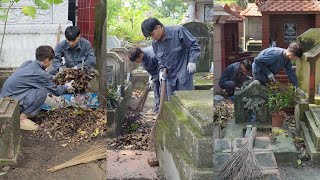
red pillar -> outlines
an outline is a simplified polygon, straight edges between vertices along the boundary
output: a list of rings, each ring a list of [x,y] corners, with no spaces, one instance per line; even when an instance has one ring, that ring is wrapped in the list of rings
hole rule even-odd
[[[82,36],[83,37],[88,40],[90,41],[92,46],[94,45],[94,37],[95,11],[95,6],[96,0],[78,0],[78,14],[77,25],[80,29]]]
[[[268,48],[269,47],[269,43],[270,27],[270,21],[269,14],[262,14],[262,49]]]

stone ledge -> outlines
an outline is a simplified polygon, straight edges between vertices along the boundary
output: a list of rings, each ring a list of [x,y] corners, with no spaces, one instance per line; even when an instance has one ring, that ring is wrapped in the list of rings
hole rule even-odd
[[[311,158],[311,160],[315,166],[316,165],[319,166],[320,164],[320,151],[317,151],[314,145],[309,132],[307,127],[305,123],[303,122],[301,122],[301,127],[300,134],[302,134],[304,136],[305,140],[305,144],[309,154],[310,154]]]
[[[306,111],[305,114],[307,118],[307,122],[306,124],[310,129],[311,130],[310,134],[313,141],[314,145],[316,149],[316,150],[320,150],[320,132],[319,128],[316,123],[314,118],[313,118],[311,113],[309,112],[311,111]]]

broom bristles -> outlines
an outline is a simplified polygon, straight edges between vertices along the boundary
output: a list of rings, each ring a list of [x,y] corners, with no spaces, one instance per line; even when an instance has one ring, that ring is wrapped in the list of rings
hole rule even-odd
[[[102,146],[94,146],[92,147],[88,150],[72,159],[64,163],[53,167],[47,170],[47,171],[54,172],[62,169],[65,168],[80,164],[88,163],[96,160],[103,159],[107,157],[107,152],[106,147]]]

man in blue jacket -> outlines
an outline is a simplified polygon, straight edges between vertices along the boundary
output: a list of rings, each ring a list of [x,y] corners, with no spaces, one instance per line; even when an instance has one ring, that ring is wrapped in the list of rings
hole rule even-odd
[[[76,26],[70,26],[66,28],[65,33],[66,40],[63,41],[58,44],[55,49],[55,55],[53,63],[53,65],[49,70],[50,74],[54,75],[58,73],[60,68],[66,67],[69,68],[73,68],[78,69],[83,67],[85,69],[89,69],[93,68],[94,69],[96,65],[96,57],[95,57],[93,49],[89,41],[81,37],[80,31],[78,27]],[[65,64],[64,65],[62,64],[63,60],[62,57],[64,57]]]
[[[160,83],[159,78],[158,61],[155,56],[152,46],[148,46],[150,47],[142,48],[143,49],[137,48],[131,48],[129,51],[129,59],[133,62],[140,64],[141,63],[146,71],[150,74],[149,81],[149,86],[153,86],[154,94],[154,112],[158,112],[160,100]]]
[[[262,85],[266,85],[270,81],[276,82],[275,78],[274,76],[283,68],[284,68],[290,80],[295,87],[298,94],[305,97],[305,92],[299,88],[297,77],[293,69],[292,70],[292,65],[291,61],[294,61],[302,57],[303,53],[303,50],[298,43],[292,42],[287,49],[276,47],[271,47],[261,51],[255,59],[252,65],[252,72],[254,79],[259,80]]]
[[[193,90],[193,75],[196,71],[196,62],[200,54],[200,47],[196,39],[192,36],[190,32],[181,25],[171,26],[164,26],[158,19],[154,18],[148,18],[142,22],[141,28],[144,36],[149,37],[151,36],[153,40],[152,44],[159,66],[159,80],[167,80],[167,95],[170,100],[170,96],[177,90]],[[166,76],[163,75],[163,68],[167,68],[168,72]]]
[[[229,96],[233,96],[234,92],[236,89],[240,89],[245,80],[253,79],[250,77],[248,72],[251,68],[251,64],[249,60],[245,60],[243,61],[234,63],[229,65],[223,72],[219,81],[219,84],[220,88],[225,89],[228,95]]]
[[[72,89],[72,82],[66,83],[65,85],[57,86],[52,82],[51,77],[46,71],[45,69],[50,66],[54,57],[54,52],[51,46],[39,46],[36,50],[35,57],[36,55],[36,61],[29,60],[25,62],[7,79],[3,85],[0,96],[1,98],[8,97],[19,101],[20,109],[20,128],[26,130],[37,130],[39,126],[28,118],[28,117],[36,115],[40,110],[41,105],[43,104],[46,99],[48,93],[58,96],[62,94],[66,91]]]

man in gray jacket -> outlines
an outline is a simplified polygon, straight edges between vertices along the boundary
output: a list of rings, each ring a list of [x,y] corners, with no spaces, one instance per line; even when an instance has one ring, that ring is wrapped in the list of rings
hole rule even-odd
[[[83,67],[85,69],[95,68],[96,64],[96,58],[94,54],[94,52],[89,41],[81,37],[80,31],[78,27],[76,26],[70,26],[66,28],[65,33],[66,40],[65,40],[58,44],[56,48],[55,49],[55,55],[53,63],[53,68],[52,66],[49,70],[50,74],[54,75],[58,73],[60,68],[66,67],[69,68],[73,68],[78,69]],[[62,57],[64,57],[64,61],[65,61],[64,65],[62,64],[63,60]]]
[[[159,66],[159,80],[167,80],[167,95],[170,100],[170,96],[177,90],[193,90],[193,75],[196,71],[196,62],[200,54],[200,47],[196,39],[192,36],[190,32],[181,25],[169,26],[164,26],[158,19],[154,18],[148,18],[142,22],[141,28],[144,36],[147,37],[151,36],[153,40],[152,44]],[[169,71],[165,77],[163,74],[163,70],[165,68]]]
[[[36,61],[29,60],[23,63],[5,82],[1,90],[0,98],[9,97],[18,101],[20,106],[20,128],[26,130],[37,130],[39,126],[28,118],[28,117],[36,115],[40,110],[41,105],[43,104],[46,99],[48,93],[58,96],[62,94],[66,91],[73,88],[72,86],[72,82],[66,83],[65,85],[57,86],[53,83],[50,76],[45,69],[50,66],[54,57],[54,52],[51,46],[39,46],[36,50],[35,57],[36,55]]]
[[[141,63],[146,71],[150,74],[149,83],[151,87],[153,83],[154,97],[154,112],[158,112],[160,101],[160,84],[158,76],[159,76],[158,63],[158,62],[155,56],[152,46],[151,46],[140,49],[141,48],[131,48],[129,51],[129,59],[133,62],[140,64]]]
[[[293,42],[289,45],[287,49],[276,47],[271,47],[261,51],[255,59],[252,65],[252,73],[255,80],[259,80],[262,85],[266,85],[270,81],[276,82],[275,75],[283,68],[284,68],[290,80],[295,87],[297,92],[302,96],[305,97],[304,91],[299,88],[297,77],[293,69],[292,70],[292,65],[291,61],[294,61],[302,57],[303,53],[303,50],[298,43]]]

